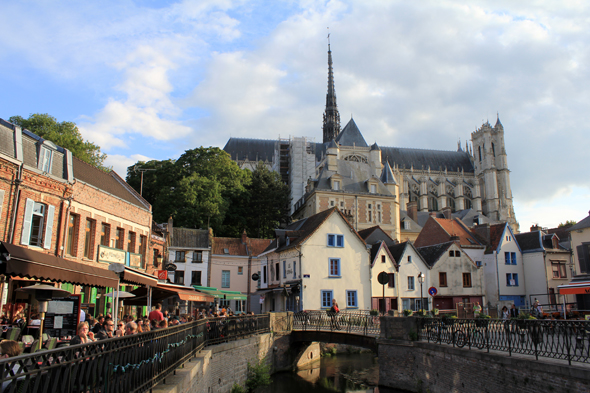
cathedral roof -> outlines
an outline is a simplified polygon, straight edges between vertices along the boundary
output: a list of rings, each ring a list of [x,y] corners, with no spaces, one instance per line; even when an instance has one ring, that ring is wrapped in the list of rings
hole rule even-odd
[[[385,184],[397,184],[389,163],[389,162],[386,161],[380,177],[381,182]]]
[[[344,146],[369,147],[356,124],[352,118],[338,135],[335,141],[342,146]]]
[[[341,176],[341,191],[349,193],[368,193],[367,180],[374,178],[370,166],[365,163],[351,161],[339,160],[337,162],[338,167],[337,171],[328,171],[325,166],[320,173],[316,185],[316,189],[321,190],[331,190],[332,188],[330,178],[336,173]],[[392,195],[383,184],[378,183],[376,193],[382,195]]]
[[[274,157],[275,145],[278,141],[274,140],[255,139],[247,138],[230,138],[223,149],[225,151],[230,154],[232,160],[244,160],[246,159],[250,161],[272,161]]]
[[[456,170],[472,173],[474,169],[468,153],[461,151],[446,151],[408,148],[390,147],[381,147],[383,157],[393,166],[397,166],[401,169],[408,169],[413,168],[417,170],[426,170],[429,168],[436,171],[441,170],[458,171]]]
[[[380,150],[380,149],[377,143],[376,142],[372,145],[371,146],[371,151]]]

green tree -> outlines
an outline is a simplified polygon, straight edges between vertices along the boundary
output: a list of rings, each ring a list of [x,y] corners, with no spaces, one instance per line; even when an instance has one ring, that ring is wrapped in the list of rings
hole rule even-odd
[[[18,116],[9,117],[9,121],[25,129],[27,129],[41,137],[69,150],[79,159],[103,170],[110,170],[103,165],[107,155],[102,152],[99,146],[84,139],[75,123],[64,121],[60,123],[53,117],[48,114],[41,114],[38,113],[30,115],[28,119]]]
[[[577,222],[573,220],[568,220],[564,223],[560,223],[558,226],[558,227],[562,228],[560,227],[572,226],[576,224]]]
[[[144,199],[154,206],[159,195],[164,189],[168,190],[175,185],[175,182],[179,176],[174,160],[169,159],[161,161],[153,160],[147,162],[139,161],[135,164],[127,168],[127,174],[126,179],[127,183],[133,187],[137,192],[141,192]],[[162,222],[167,220],[167,217],[156,217],[156,213],[154,210],[154,218]],[[143,188],[142,185],[142,170],[143,172]]]
[[[252,173],[252,180],[246,187],[248,196],[246,213],[247,231],[250,236],[262,238],[270,238],[274,237],[274,230],[282,224],[287,224],[290,219],[290,194],[289,187],[283,183],[279,173],[271,171],[260,161],[256,168]]]

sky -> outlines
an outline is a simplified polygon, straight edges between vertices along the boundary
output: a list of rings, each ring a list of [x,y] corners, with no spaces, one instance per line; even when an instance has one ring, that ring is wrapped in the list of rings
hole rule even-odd
[[[186,150],[201,146],[224,146],[230,137],[273,139],[305,135],[321,143],[321,130],[327,84],[327,37],[330,33],[337,98],[343,126],[352,116],[369,144],[376,142],[381,146],[450,150],[470,140],[470,134],[488,120],[493,125],[498,115],[504,127],[515,212],[523,232],[533,224],[551,228],[567,220],[580,221],[590,210],[590,182],[588,158],[590,114],[590,3],[583,1],[445,1],[348,0],[344,1],[283,0],[113,1],[88,2],[7,0],[0,4],[3,19],[0,25],[0,82],[4,89],[0,99],[0,119],[46,112],[61,121],[76,121],[84,138],[99,145],[108,156],[106,163],[124,177],[127,167],[141,160],[177,158]]]

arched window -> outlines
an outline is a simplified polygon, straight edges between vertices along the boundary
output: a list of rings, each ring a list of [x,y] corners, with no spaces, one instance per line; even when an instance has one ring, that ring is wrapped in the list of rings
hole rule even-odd
[[[493,142],[492,145],[492,149],[494,158],[496,156],[495,151],[495,146]]]
[[[464,203],[465,209],[471,209],[472,207],[472,203],[470,199],[464,198]]]
[[[447,198],[447,204],[451,209],[452,212],[455,212],[455,202],[454,198],[448,197]]]
[[[431,211],[438,211],[438,201],[436,197],[434,197],[430,196],[428,199],[428,210]]]
[[[479,156],[479,160],[480,162],[482,161],[481,146],[479,146],[478,149]]]

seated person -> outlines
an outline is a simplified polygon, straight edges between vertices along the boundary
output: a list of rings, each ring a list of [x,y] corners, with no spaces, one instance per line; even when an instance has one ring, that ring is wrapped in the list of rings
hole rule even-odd
[[[79,322],[77,329],[77,335],[73,337],[71,341],[70,340],[70,345],[75,345],[83,343],[88,343],[96,341],[94,337],[94,333],[89,330],[89,326],[87,322]]]

